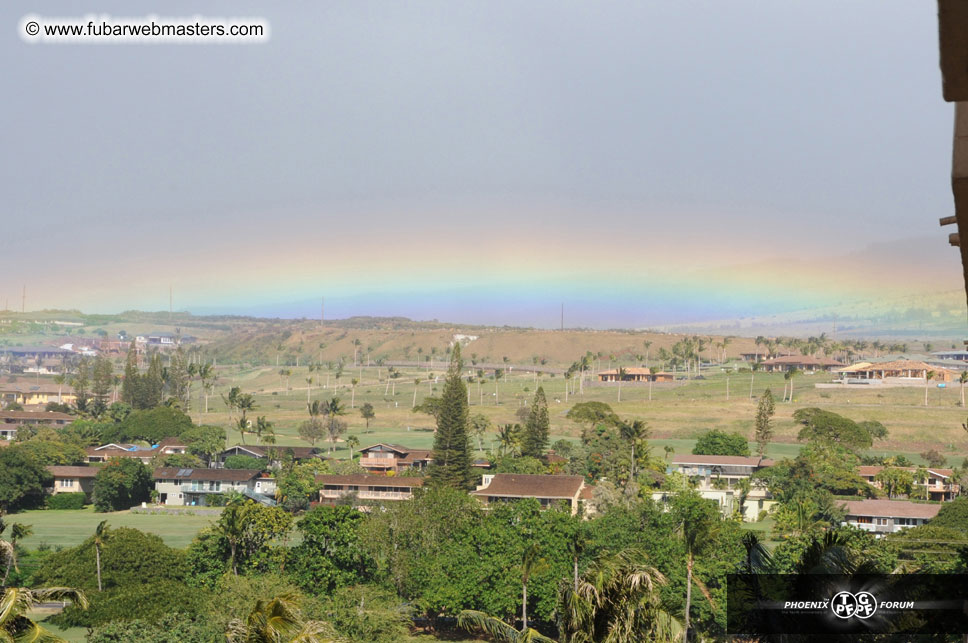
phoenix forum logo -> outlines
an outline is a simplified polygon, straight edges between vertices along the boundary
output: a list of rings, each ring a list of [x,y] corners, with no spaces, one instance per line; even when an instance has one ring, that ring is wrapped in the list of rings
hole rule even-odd
[[[852,593],[848,591],[843,591],[836,594],[830,601],[830,608],[834,615],[841,619],[848,619],[852,618],[867,619],[874,615],[877,609],[877,600],[871,593],[864,591]]]

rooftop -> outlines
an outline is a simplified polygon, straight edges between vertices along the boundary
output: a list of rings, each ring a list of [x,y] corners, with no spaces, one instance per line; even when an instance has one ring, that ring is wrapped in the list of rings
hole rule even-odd
[[[219,469],[159,468],[154,470],[153,479],[195,480],[218,481],[245,482],[260,477],[262,471],[251,469]]]
[[[941,508],[941,504],[933,504],[917,503],[906,501],[877,499],[877,500],[846,501],[845,506],[848,516],[881,517],[913,518],[928,519],[934,518]]]
[[[767,467],[775,464],[772,460],[755,456],[750,457],[738,456],[702,455],[685,454],[681,455],[676,454],[672,459],[672,463],[677,464],[722,465],[761,467]]]
[[[424,478],[417,477],[389,476],[362,474],[355,474],[341,475],[326,474],[315,476],[316,483],[327,485],[339,485],[392,487],[407,488],[422,487],[424,483]]]
[[[584,483],[583,476],[561,475],[503,474],[495,474],[487,487],[471,492],[473,495],[530,498],[548,498],[573,499],[579,493]]]
[[[97,473],[100,469],[98,467],[78,466],[73,466],[54,465],[45,467],[49,472],[57,478],[92,478],[96,477]]]

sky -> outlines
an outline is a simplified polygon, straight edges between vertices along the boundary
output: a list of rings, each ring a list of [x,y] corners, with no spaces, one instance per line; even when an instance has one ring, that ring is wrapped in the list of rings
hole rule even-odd
[[[196,3],[54,2],[12,2],[0,4],[3,142],[0,146],[0,303],[19,310],[24,285],[27,309],[76,308],[88,313],[168,309],[171,286],[175,309],[196,312],[316,317],[325,296],[327,317],[394,315],[459,322],[557,327],[563,303],[567,326],[632,327],[780,312],[865,297],[960,288],[958,257],[936,220],[953,212],[950,182],[952,107],[941,100],[936,7],[904,0],[607,2],[488,0],[299,2],[276,6],[244,1],[205,3],[204,16],[259,16],[271,25],[268,43],[244,45],[29,44],[17,32],[22,16],[189,16],[199,13]]]

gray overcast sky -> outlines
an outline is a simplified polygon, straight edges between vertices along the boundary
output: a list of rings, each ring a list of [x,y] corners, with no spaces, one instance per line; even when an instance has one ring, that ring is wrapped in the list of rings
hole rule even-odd
[[[466,243],[489,256],[514,258],[528,247],[533,263],[514,267],[544,266],[546,281],[576,256],[594,264],[614,252],[663,258],[692,254],[707,268],[781,255],[792,242],[836,256],[878,242],[937,234],[939,255],[947,252],[936,218],[950,213],[951,106],[941,101],[935,6],[906,0],[752,2],[735,0],[643,2],[495,1],[387,2],[348,1],[269,4],[244,2],[182,3],[74,2],[4,2],[0,7],[2,73],[0,195],[5,230],[0,240],[1,294],[13,298],[27,281],[37,305],[109,310],[161,303],[142,294],[174,279],[185,306],[244,306],[260,300],[302,299],[352,281],[355,299],[387,288],[356,263],[361,252],[382,272],[406,258],[428,291],[455,286],[444,248]],[[17,34],[18,20],[29,12],[44,16],[147,15],[263,16],[271,23],[271,41],[263,45],[28,45]],[[224,282],[255,264],[273,272],[273,280],[252,283],[244,297]],[[472,278],[489,284],[509,277],[504,268],[477,263]],[[395,313],[370,303],[366,312]]]

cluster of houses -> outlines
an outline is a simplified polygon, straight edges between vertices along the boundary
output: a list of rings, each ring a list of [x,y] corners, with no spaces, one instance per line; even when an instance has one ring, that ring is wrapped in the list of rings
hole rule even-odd
[[[224,469],[225,458],[234,455],[244,455],[261,459],[275,458],[267,462],[269,469],[280,466],[283,455],[301,461],[326,459],[319,450],[309,447],[281,447],[270,450],[260,446],[237,445],[224,450],[211,468],[155,468],[153,474],[158,503],[170,506],[205,506],[209,495],[235,491],[268,505],[274,504],[276,480],[263,469]],[[360,449],[359,464],[368,472],[348,475],[323,474],[315,476],[320,488],[318,502],[323,504],[354,503],[362,509],[375,502],[406,500],[413,496],[413,491],[424,484],[424,478],[410,475],[422,471],[431,461],[430,451],[383,443]],[[582,476],[557,475],[483,474],[481,483],[471,494],[486,504],[529,498],[537,499],[543,508],[561,502],[575,515],[584,507],[587,514],[591,512],[592,489]],[[167,439],[148,448],[127,444],[109,444],[87,449],[86,466],[48,466],[54,480],[50,493],[81,492],[91,495],[99,464],[113,458],[136,458],[149,465],[155,457],[186,452],[186,446],[175,439]]]
[[[135,349],[141,354],[149,349],[163,350],[197,342],[195,336],[178,334],[164,331],[152,331],[131,336],[124,332],[119,333],[116,338],[102,337],[83,337],[75,336],[60,339],[62,343],[55,345],[17,346],[8,346],[0,347],[0,365],[6,373],[17,375],[53,375],[65,373],[72,357],[94,357],[99,355],[116,356],[125,354],[130,348],[133,340]]]
[[[776,501],[771,498],[766,487],[752,481],[752,475],[761,469],[772,465],[774,461],[759,457],[721,456],[683,454],[674,456],[666,469],[670,473],[679,473],[698,483],[698,490],[703,497],[716,502],[724,514],[731,515],[739,511],[745,521],[756,521],[763,511],[769,511]],[[953,469],[930,467],[925,469],[923,480],[915,479],[910,497],[934,501],[933,503],[908,500],[870,499],[845,501],[844,506],[846,513],[845,523],[879,535],[900,531],[906,528],[923,524],[938,514],[942,502],[954,500],[960,492],[960,485],[956,483]],[[882,489],[883,485],[877,477],[884,466],[860,466],[857,473],[860,477],[876,488]],[[667,492],[654,492],[653,499],[666,500]],[[901,468],[913,474],[917,470],[912,467]],[[740,484],[744,480],[751,480],[751,485]]]

